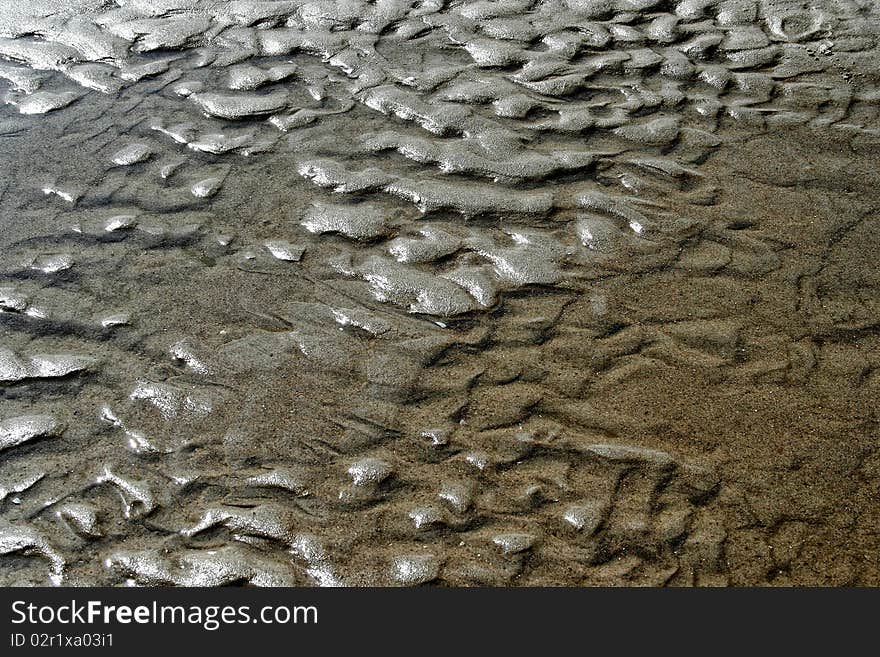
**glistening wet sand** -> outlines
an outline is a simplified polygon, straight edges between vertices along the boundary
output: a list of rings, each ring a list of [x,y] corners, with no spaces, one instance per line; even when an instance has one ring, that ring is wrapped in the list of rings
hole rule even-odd
[[[585,0],[581,2],[162,2],[0,3],[0,391],[0,584],[604,585],[876,585],[880,577],[880,462],[876,409],[880,362],[878,244],[880,13],[872,1]]]

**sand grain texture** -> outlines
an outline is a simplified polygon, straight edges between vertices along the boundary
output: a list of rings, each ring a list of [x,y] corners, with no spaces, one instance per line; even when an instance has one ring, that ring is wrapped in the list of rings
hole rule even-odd
[[[880,207],[880,9],[868,0],[654,0],[447,2],[176,2],[173,6],[7,1],[0,13],[0,585],[149,585],[877,585],[880,581],[880,455],[876,407],[880,377],[880,244],[873,226]]]

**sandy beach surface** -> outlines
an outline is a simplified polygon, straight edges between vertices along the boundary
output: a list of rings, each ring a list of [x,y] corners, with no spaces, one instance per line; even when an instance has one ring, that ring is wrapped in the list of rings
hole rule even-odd
[[[877,585],[880,581],[880,269],[880,165],[880,5],[870,0],[798,0],[206,1],[2,0],[0,4],[0,585],[550,585]]]

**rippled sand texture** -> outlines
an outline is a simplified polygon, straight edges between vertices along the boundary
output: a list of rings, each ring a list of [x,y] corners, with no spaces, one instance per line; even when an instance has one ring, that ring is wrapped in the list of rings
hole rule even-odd
[[[579,585],[880,584],[880,460],[876,406],[880,384],[880,274],[878,270],[880,10],[872,0],[573,0],[474,2],[255,2],[6,0],[0,4],[0,321],[0,584],[317,584]]]

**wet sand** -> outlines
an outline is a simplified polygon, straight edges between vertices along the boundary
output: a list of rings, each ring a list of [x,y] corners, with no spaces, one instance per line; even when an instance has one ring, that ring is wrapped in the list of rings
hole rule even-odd
[[[0,585],[876,585],[880,579],[880,464],[876,404],[880,375],[880,245],[873,226],[880,204],[880,12],[872,1],[585,0],[580,2],[170,2],[0,2],[0,528]]]

